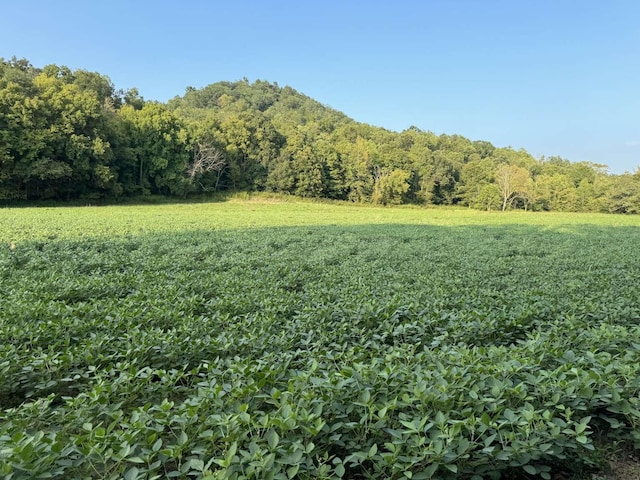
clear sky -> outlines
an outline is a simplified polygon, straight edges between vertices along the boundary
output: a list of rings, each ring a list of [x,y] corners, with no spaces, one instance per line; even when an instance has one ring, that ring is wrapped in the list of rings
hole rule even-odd
[[[413,125],[436,133],[460,134],[475,140],[487,140],[498,146],[524,148],[537,157],[556,155],[573,160],[609,164],[613,173],[636,170],[640,165],[640,0],[325,0],[321,1],[195,0],[0,0],[0,57],[24,57],[37,67],[53,63],[107,74],[118,88],[137,87],[144,98],[164,101],[184,93],[186,86],[201,87],[220,80],[261,79],[288,85],[358,120],[398,131]]]

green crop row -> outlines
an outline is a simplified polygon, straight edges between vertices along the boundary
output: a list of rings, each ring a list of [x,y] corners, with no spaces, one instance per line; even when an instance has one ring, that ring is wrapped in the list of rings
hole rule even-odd
[[[365,225],[272,228],[238,231],[193,231],[79,240],[40,239],[0,249],[0,476],[7,479],[58,478],[148,479],[159,478],[240,479],[370,478],[415,479],[551,478],[554,470],[590,469],[598,461],[593,449],[603,442],[640,446],[640,233],[636,227],[581,227],[541,229],[522,225],[484,226]]]

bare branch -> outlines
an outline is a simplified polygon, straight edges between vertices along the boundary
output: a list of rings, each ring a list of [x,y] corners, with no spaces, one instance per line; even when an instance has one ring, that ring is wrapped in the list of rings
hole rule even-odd
[[[198,143],[195,148],[194,157],[192,164],[189,167],[187,172],[189,177],[192,179],[207,172],[215,172],[220,174],[226,165],[226,161],[221,151],[216,148],[212,145],[208,143]]]

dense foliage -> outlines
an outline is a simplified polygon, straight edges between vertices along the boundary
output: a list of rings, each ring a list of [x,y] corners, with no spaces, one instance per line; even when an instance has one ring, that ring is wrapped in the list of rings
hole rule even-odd
[[[344,220],[327,215],[322,226],[187,230],[192,221],[204,227],[206,219],[235,206],[215,204],[154,208],[83,208],[96,225],[106,224],[103,237],[88,226],[64,233],[81,211],[3,210],[3,216],[17,213],[38,222],[38,232],[14,230],[0,252],[0,473],[5,479],[62,478],[198,478],[202,479],[381,478],[550,478],[553,471],[584,470],[597,461],[594,445],[622,441],[640,447],[640,305],[640,251],[638,226],[559,225],[546,227],[490,223],[518,217],[475,213],[486,225],[329,225]],[[264,214],[249,203],[243,205],[246,225]],[[396,224],[414,213],[425,210],[392,209]],[[327,213],[321,204],[315,210],[302,206],[316,219]],[[169,232],[173,213],[183,226]],[[159,230],[145,234],[136,229],[148,224]],[[158,226],[158,214],[168,222]]]
[[[547,210],[634,213],[640,212],[640,174],[608,175],[605,166],[585,162],[573,163],[558,157],[536,159],[524,150],[497,148],[485,141],[473,141],[458,135],[438,135],[412,127],[399,133],[357,122],[291,89],[262,81],[219,82],[198,90],[191,88],[166,104],[144,101],[135,88],[127,91],[116,90],[109,79],[101,74],[50,65],[40,69],[16,58],[0,61],[0,200],[74,199],[94,199],[155,194],[183,197],[193,193],[220,190],[264,190],[306,197],[320,197],[382,204],[417,203],[454,205],[458,204],[484,210],[516,208],[531,210]]]

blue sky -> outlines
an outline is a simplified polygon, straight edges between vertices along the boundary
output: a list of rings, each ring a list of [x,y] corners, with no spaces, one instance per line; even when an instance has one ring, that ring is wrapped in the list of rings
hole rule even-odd
[[[640,165],[640,2],[633,0],[399,0],[255,1],[82,0],[0,0],[0,57],[24,57],[37,67],[52,63],[106,73],[118,88],[137,87],[146,99],[165,100],[184,93],[186,86],[201,87],[220,80],[261,79],[288,85],[358,120],[398,131],[413,125],[436,133],[460,134],[475,140],[487,140],[498,146],[524,148],[537,157],[557,155],[573,160],[609,164],[613,173],[636,170]]]

